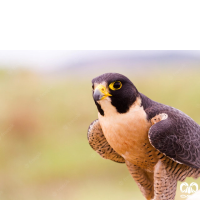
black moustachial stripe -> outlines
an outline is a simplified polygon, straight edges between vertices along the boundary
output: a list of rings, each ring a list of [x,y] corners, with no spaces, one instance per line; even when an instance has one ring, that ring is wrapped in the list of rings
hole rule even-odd
[[[99,112],[102,116],[104,116],[104,112],[103,109],[102,109],[100,104],[98,104],[95,100],[95,103]]]

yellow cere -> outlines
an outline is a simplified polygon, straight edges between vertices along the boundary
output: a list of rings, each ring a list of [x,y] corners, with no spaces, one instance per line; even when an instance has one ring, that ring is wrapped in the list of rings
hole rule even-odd
[[[109,88],[113,90],[117,90],[121,89],[122,85],[123,84],[119,81],[117,81],[110,83]],[[120,86],[117,88],[114,87],[114,84],[116,83],[120,83]]]
[[[109,93],[106,88],[106,87],[100,84],[94,89],[97,90],[98,89],[103,95],[104,96],[100,99],[102,100],[106,98],[108,96],[113,96],[110,94]]]

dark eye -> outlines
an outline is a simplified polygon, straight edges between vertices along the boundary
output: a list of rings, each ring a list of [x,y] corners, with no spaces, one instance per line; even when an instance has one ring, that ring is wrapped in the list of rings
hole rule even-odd
[[[115,82],[113,86],[115,89],[119,89],[121,87],[121,83],[119,82]]]
[[[117,90],[121,89],[122,85],[123,84],[119,81],[114,81],[116,82],[112,82],[109,86],[109,88],[113,90]]]
[[[94,90],[94,85],[92,85],[92,89]]]

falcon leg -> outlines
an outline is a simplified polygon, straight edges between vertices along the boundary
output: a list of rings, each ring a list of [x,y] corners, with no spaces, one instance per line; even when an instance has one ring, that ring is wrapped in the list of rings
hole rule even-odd
[[[153,177],[153,173],[150,173],[145,171],[139,167],[133,164],[128,161],[126,161],[126,164],[130,173],[137,184],[142,193],[147,200],[149,200],[153,199],[154,194]]]
[[[177,183],[177,179],[171,174],[170,174],[166,168],[166,166],[161,160],[156,164],[154,172],[154,199],[152,200],[174,200],[175,198]]]

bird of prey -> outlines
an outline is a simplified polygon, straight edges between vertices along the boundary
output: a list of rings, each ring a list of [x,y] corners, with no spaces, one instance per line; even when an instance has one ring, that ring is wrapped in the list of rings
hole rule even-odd
[[[152,100],[139,92],[132,82],[126,76],[116,73],[107,73],[97,77],[92,80],[93,98],[98,110],[98,119],[92,122],[88,130],[88,140],[91,147],[103,158],[126,164],[130,173],[144,196],[148,200],[174,200],[176,192],[177,181],[184,181],[186,177],[191,177],[196,178],[200,177],[200,126],[190,117],[179,110]]]

